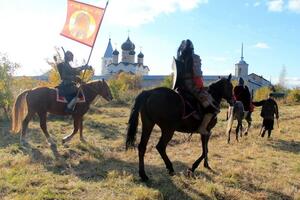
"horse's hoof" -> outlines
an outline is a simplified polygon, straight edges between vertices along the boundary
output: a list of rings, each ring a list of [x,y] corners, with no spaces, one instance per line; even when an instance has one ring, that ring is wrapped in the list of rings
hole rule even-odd
[[[20,145],[23,146],[28,146],[28,142],[24,139],[21,139],[20,141]]]
[[[139,175],[142,181],[145,182],[149,180],[149,179],[145,172],[143,171],[144,172],[139,172]]]
[[[141,176],[140,174],[141,181],[143,182],[147,182],[149,179],[147,175],[146,175]]]
[[[209,163],[205,163],[204,166],[206,169],[212,170],[212,168],[207,164]]]
[[[169,175],[172,176],[176,175],[175,174],[175,172],[173,171],[169,171]]]
[[[188,177],[195,178],[195,176],[193,170],[189,168],[189,169],[186,170],[186,176]]]
[[[86,143],[88,142],[82,137],[80,139],[81,142]]]

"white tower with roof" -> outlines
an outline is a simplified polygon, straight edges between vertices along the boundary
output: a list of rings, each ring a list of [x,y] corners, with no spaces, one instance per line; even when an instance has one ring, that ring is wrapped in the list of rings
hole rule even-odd
[[[248,67],[249,65],[244,61],[243,52],[243,45],[242,43],[241,54],[241,60],[237,63],[235,65],[235,76],[238,78],[242,77],[245,80],[243,81],[248,81]]]

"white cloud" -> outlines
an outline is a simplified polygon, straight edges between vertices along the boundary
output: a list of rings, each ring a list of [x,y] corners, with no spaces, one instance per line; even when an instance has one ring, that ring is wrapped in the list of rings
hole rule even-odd
[[[262,3],[258,1],[254,3],[253,6],[256,7],[260,6],[261,4]]]
[[[269,11],[276,12],[281,12],[283,9],[284,5],[284,1],[282,0],[269,0],[267,3],[268,9]]]
[[[269,45],[263,42],[258,42],[257,44],[253,45],[255,48],[265,49],[269,49],[270,48]]]
[[[288,77],[284,80],[286,81],[288,86],[292,88],[296,87],[300,87],[300,78],[298,77]]]
[[[138,26],[152,21],[161,14],[168,14],[177,11],[186,11],[191,10],[197,7],[201,4],[208,3],[208,0],[142,0],[144,1],[138,0],[123,0],[119,1],[115,0],[111,0],[108,7],[106,15],[106,21],[111,24],[115,24],[123,26]]]
[[[288,9],[294,12],[296,12],[300,13],[300,0],[289,0],[288,5]]]

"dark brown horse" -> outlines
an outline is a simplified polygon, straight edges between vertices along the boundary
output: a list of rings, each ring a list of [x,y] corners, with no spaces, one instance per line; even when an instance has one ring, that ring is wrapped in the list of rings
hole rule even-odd
[[[66,103],[60,102],[57,101],[57,96],[55,88],[42,87],[38,87],[38,88],[27,90],[20,94],[17,98],[14,105],[12,113],[12,131],[17,133],[22,129],[20,140],[22,144],[26,143],[25,137],[27,128],[29,122],[36,113],[38,114],[40,121],[40,126],[47,139],[49,145],[54,146],[56,145],[50,136],[47,130],[46,119],[47,121],[47,113],[50,113],[58,115],[67,115],[64,110],[65,110]],[[74,121],[74,128],[72,134],[69,135],[63,138],[63,143],[71,140],[71,139],[80,129],[80,138],[83,142],[84,140],[82,133],[83,116],[88,110],[90,105],[97,95],[101,96],[108,101],[112,100],[112,96],[108,85],[103,79],[98,81],[93,81],[86,84],[82,84],[81,88],[85,96],[85,102],[77,103],[75,108],[75,112],[72,116]]]
[[[144,169],[144,155],[146,151],[146,147],[151,133],[154,126],[156,124],[160,127],[162,134],[160,139],[156,147],[165,163],[170,175],[174,174],[173,166],[166,153],[166,147],[168,143],[172,138],[175,131],[190,133],[195,133],[201,122],[202,119],[197,119],[192,116],[185,118],[183,117],[184,113],[184,105],[181,96],[173,90],[166,88],[158,88],[141,92],[136,98],[130,114],[126,143],[126,147],[133,147],[135,142],[139,116],[141,112],[142,132],[140,143],[138,146],[139,156],[139,174],[142,180],[149,180]],[[231,74],[228,78],[224,78],[210,85],[208,91],[219,106],[222,98],[226,99],[232,106],[233,100],[232,91],[233,87],[231,83]],[[202,147],[202,154],[195,162],[190,170],[193,172],[198,166],[204,158],[204,167],[209,168],[207,153],[208,155],[208,142],[210,135],[201,135]],[[215,117],[210,123],[208,127],[209,131],[214,127],[217,121]]]

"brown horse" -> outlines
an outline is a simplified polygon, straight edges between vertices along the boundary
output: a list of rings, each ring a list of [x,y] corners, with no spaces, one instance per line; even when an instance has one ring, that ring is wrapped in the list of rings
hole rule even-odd
[[[26,143],[25,137],[27,128],[29,122],[36,113],[38,114],[40,121],[40,126],[47,139],[48,142],[51,147],[56,146],[56,145],[50,136],[47,130],[46,119],[47,121],[47,112],[58,115],[66,115],[65,110],[66,103],[60,102],[57,101],[57,91],[53,88],[43,87],[39,87],[33,89],[24,91],[23,93],[19,94],[15,102],[12,113],[12,131],[17,133],[22,129],[20,141],[22,145]],[[101,96],[108,101],[112,100],[112,96],[108,84],[103,80],[99,80],[97,81],[93,81],[86,84],[82,84],[81,88],[85,96],[85,102],[77,103],[75,108],[75,112],[72,116],[74,121],[74,128],[72,134],[69,135],[63,138],[63,143],[70,141],[75,134],[80,130],[80,137],[81,141],[85,141],[82,134],[83,115],[88,111],[90,105],[97,95]]]

